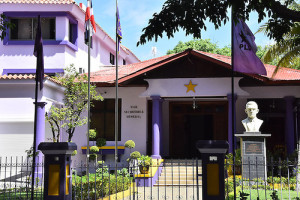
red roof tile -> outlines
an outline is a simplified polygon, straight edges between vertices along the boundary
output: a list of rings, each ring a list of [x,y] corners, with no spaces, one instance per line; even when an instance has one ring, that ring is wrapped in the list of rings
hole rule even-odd
[[[11,74],[9,75],[0,75],[0,80],[35,80],[35,74]],[[58,81],[46,75],[44,77],[50,81],[60,85],[61,83]]]
[[[221,66],[227,67],[229,70],[231,67],[231,57],[222,55],[193,50],[187,51],[180,53],[169,55],[167,55],[137,63],[132,64],[119,67],[118,73],[120,82],[122,82],[122,80],[126,80],[140,74],[143,70],[147,70],[147,69],[151,70],[150,68],[161,64],[162,63],[166,63],[178,58],[178,56],[182,54],[191,52],[198,56],[202,56],[207,59],[211,58],[215,61],[218,61],[225,64]],[[275,81],[283,81],[300,80],[300,70],[291,69],[287,68],[283,68],[279,69],[276,75],[272,79],[272,75],[276,67],[271,65],[266,64],[265,66],[267,71],[267,76],[252,74],[246,74],[246,75],[262,81],[266,80]],[[110,66],[96,72],[91,73],[91,82],[98,83],[110,83],[110,84],[115,82],[115,66]]]
[[[0,0],[0,3],[6,3],[23,4],[74,4],[74,0]]]

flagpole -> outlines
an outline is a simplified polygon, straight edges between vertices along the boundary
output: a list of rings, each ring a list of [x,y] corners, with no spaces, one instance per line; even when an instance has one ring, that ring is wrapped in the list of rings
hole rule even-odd
[[[89,149],[89,139],[90,121],[90,57],[91,39],[91,33],[90,35],[91,28],[90,17],[88,20],[88,34],[87,32],[88,40],[88,97],[87,108],[88,112],[87,127],[87,143],[86,160],[87,170],[86,175],[87,173],[87,180],[89,180]],[[88,6],[91,6],[90,0],[88,0]]]
[[[231,127],[232,133],[232,148],[231,146],[233,157],[233,179],[234,195],[234,199],[236,199],[236,188],[235,169],[235,128],[235,103],[234,84],[234,42],[233,44],[234,38],[234,18],[233,20],[234,14],[234,1],[232,5],[231,16],[231,63],[232,67],[231,80],[231,106],[232,120],[231,118],[232,125],[231,123],[232,129]]]
[[[31,179],[32,177],[31,184],[31,200],[35,199],[34,198],[34,190],[35,176],[36,154],[37,150],[36,152],[37,145],[36,147],[37,127],[37,120],[38,92],[38,83],[40,80],[40,90],[42,89],[42,85],[44,73],[44,67],[43,60],[41,60],[42,56],[44,56],[39,54],[43,54],[42,48],[42,38],[41,31],[40,14],[38,17],[38,27],[37,34],[35,39],[34,54],[37,58],[37,62],[35,78],[35,99],[34,106],[35,104],[34,121],[34,130],[33,147],[33,151],[32,160],[33,158],[32,167],[32,174]]]
[[[35,158],[36,152],[36,144],[37,124],[37,107],[38,89],[38,76],[36,72],[35,79],[35,103],[34,101],[35,106],[34,123],[34,134],[33,149],[33,153],[32,160],[33,158],[32,168],[32,172],[31,189],[31,200],[33,200],[34,196],[34,188],[35,172],[35,168],[36,162]]]
[[[116,0],[116,75],[115,92],[115,128],[115,174],[117,179],[117,170],[118,152],[118,61],[119,45],[118,28],[118,18],[117,13],[118,5],[118,1]]]

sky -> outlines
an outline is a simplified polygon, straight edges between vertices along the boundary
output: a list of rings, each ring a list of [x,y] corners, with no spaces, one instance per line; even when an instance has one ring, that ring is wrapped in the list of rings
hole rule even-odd
[[[168,50],[172,49],[177,45],[179,41],[185,42],[193,39],[193,36],[186,36],[184,32],[180,31],[175,34],[174,38],[168,39],[166,35],[162,38],[159,38],[157,42],[153,41],[150,41],[143,45],[136,46],[137,43],[144,27],[146,27],[153,14],[160,11],[165,0],[119,0],[118,4],[123,37],[122,44],[128,48],[141,60],[147,60],[153,58],[152,47],[156,47],[157,50],[156,57],[165,55]],[[112,0],[93,0],[93,10],[96,22],[114,39],[116,30],[115,25],[115,17],[116,1]],[[230,44],[230,32],[231,28],[228,22],[218,30],[215,30],[212,23],[207,22],[207,31],[202,30],[202,39],[209,39],[213,42],[218,44],[219,47],[223,47]],[[254,34],[257,31],[259,26],[264,23],[258,24],[257,21],[257,13],[251,13],[249,21],[246,22]],[[257,45],[264,46],[272,43],[272,41],[261,33],[255,35]],[[78,3],[88,4],[86,0],[74,0]]]

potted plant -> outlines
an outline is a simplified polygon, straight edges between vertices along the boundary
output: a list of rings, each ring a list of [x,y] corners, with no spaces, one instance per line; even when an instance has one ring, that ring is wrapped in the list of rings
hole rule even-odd
[[[96,144],[96,139],[97,133],[96,129],[90,129],[89,132],[89,137],[90,145],[95,146]]]
[[[102,160],[102,151],[101,147],[105,146],[106,144],[106,139],[102,138],[98,138],[96,142],[96,146],[100,149],[101,158]]]
[[[149,172],[150,167],[152,163],[152,158],[149,156],[142,155],[139,159],[138,157],[138,163],[141,175],[142,174],[148,174]]]
[[[135,148],[135,142],[133,140],[129,140],[125,142],[124,146],[127,148],[129,148],[130,152],[130,155],[133,148]]]
[[[99,152],[99,148],[97,146],[93,146],[89,148],[91,149],[90,150],[89,161],[97,161],[97,153]]]
[[[130,156],[127,161],[129,162],[129,172],[132,173],[138,170],[138,158],[142,157],[141,156],[140,152],[136,151],[135,151],[131,153]]]

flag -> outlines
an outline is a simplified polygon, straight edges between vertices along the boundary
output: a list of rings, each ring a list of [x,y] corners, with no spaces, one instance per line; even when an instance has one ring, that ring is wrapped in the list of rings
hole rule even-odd
[[[36,35],[34,49],[34,56],[38,57],[37,58],[36,71],[36,78],[40,85],[40,91],[43,87],[44,69],[43,49],[43,44],[41,28],[41,23],[40,14],[38,17],[38,23]]]
[[[85,35],[85,39],[86,43],[88,40],[89,35],[91,37],[96,31],[96,25],[93,13],[92,2],[93,1],[89,0],[87,1],[87,5],[85,19],[85,30],[86,28]],[[89,29],[92,28],[91,30]]]
[[[120,20],[118,6],[117,4],[116,21],[117,19],[117,34],[118,42],[117,40],[118,44],[118,53],[120,49],[121,38],[122,40],[122,34]]]
[[[255,38],[251,31],[247,25],[246,23],[241,20],[239,20],[239,22],[234,26],[233,41],[234,67],[234,71],[238,71],[238,72],[254,74],[267,75],[267,73],[264,65],[261,61],[256,55],[257,48],[255,42]]]

